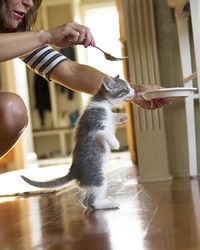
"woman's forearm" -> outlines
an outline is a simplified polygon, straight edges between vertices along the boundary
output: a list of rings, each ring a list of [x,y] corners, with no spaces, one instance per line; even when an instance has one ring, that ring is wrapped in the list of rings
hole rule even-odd
[[[2,62],[16,58],[30,52],[35,49],[43,45],[44,43],[43,35],[43,31],[29,31],[31,32],[26,32],[6,33],[0,33],[0,62]]]
[[[76,91],[84,92],[90,94],[94,95],[101,86],[102,82],[102,80],[105,75],[104,73],[92,67],[85,65],[79,64],[75,62],[68,60],[66,61],[61,63],[53,69],[50,76],[51,80],[52,80],[65,86]]]

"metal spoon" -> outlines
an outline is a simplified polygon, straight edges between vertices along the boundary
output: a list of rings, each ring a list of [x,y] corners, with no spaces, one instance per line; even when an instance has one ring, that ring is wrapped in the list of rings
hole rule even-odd
[[[115,57],[108,53],[104,51],[100,48],[96,46],[94,47],[96,48],[102,52],[103,52],[106,59],[112,61],[116,61],[128,59],[128,56],[119,58]]]

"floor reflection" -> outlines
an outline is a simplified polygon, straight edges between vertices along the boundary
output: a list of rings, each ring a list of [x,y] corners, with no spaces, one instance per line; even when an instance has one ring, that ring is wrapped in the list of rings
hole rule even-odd
[[[5,250],[97,250],[134,250],[187,250],[200,249],[200,201],[199,180],[180,179],[169,182],[136,184],[133,177],[133,170],[130,168],[125,168],[109,173],[109,182],[108,197],[112,199],[120,204],[120,209],[114,210],[95,211],[85,209],[82,205],[83,193],[75,186],[61,192],[11,199],[0,198],[0,249]]]

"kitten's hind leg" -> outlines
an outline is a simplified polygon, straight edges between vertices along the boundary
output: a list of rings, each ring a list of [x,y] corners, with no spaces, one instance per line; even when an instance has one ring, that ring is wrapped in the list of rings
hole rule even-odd
[[[114,209],[119,208],[119,204],[112,202],[105,198],[105,194],[106,188],[105,186],[95,186],[87,188],[87,190],[83,203],[86,207],[94,209]]]

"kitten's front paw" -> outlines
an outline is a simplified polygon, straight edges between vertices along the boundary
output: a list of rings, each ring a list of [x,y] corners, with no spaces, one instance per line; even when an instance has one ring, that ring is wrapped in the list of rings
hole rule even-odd
[[[124,113],[115,113],[114,118],[115,116],[115,123],[118,124],[122,124],[127,122],[128,120],[128,115]]]

